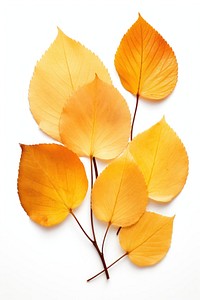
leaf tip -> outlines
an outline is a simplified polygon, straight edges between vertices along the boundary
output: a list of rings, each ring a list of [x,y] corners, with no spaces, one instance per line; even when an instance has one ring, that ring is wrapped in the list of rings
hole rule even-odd
[[[59,35],[60,33],[63,34],[63,31],[59,28],[61,27],[57,26],[57,30]]]
[[[25,146],[25,144],[19,143],[19,145],[22,151],[24,150]]]
[[[63,32],[59,26],[57,26],[57,32],[58,30],[57,36],[57,40],[58,38],[62,38],[66,37],[65,33]],[[69,37],[68,36],[68,38],[69,38]]]
[[[140,22],[145,21],[142,16],[140,12],[138,12],[138,21],[142,21]]]
[[[167,123],[166,120],[165,116],[164,114],[161,120],[161,122],[166,123]]]

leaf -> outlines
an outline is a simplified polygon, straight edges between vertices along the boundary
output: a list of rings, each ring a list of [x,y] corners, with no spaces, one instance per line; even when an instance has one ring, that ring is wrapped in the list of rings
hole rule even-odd
[[[144,212],[147,204],[147,188],[143,176],[137,166],[134,162],[130,154],[126,151],[121,157],[110,163],[106,169],[102,172],[95,182],[92,193],[92,209],[97,219],[119,227],[124,226],[128,226],[138,221],[138,220]]]
[[[177,63],[176,58],[172,49],[158,32],[142,18],[140,14],[139,15],[138,20],[135,22],[122,39],[115,57],[115,66],[123,86],[127,90],[133,94],[138,95],[145,99],[158,100],[165,98],[172,92],[176,85],[177,81],[178,66]]]
[[[44,226],[52,226],[61,223],[73,209],[79,206],[85,197],[88,185],[86,174],[83,165],[77,156],[77,155],[61,145],[51,144],[41,144],[30,146],[22,145],[22,154],[20,164],[18,180],[18,190],[21,203],[24,209],[31,219],[37,223]]]
[[[166,122],[164,118],[149,129],[135,137],[129,145],[129,149],[140,168],[145,178],[148,187],[149,197],[155,201],[166,202],[170,201],[180,193],[185,184],[188,173],[188,157],[184,146],[179,138],[170,126]]]
[[[142,267],[145,266],[150,266],[155,264],[159,262],[167,253],[169,249],[171,243],[173,224],[174,217],[167,217],[154,213],[146,212],[136,224],[129,227],[123,228],[120,231],[119,238],[121,247],[125,250],[128,254],[129,259],[135,264]]]
[[[43,56],[36,66],[34,72],[30,85],[29,92],[29,96],[30,108],[33,115],[41,130],[60,142],[59,129],[59,119],[65,103],[68,99],[78,88],[91,81],[95,78],[95,72],[103,80],[111,84],[111,80],[107,70],[103,64],[96,55],[79,43],[68,37],[58,28],[58,35],[53,43]]]
[[[78,90],[65,105],[60,121],[60,134],[62,142],[71,150],[81,156],[96,157],[102,159],[112,159],[121,153],[127,145],[130,131],[130,114],[129,109],[124,99],[118,91],[113,86],[103,82],[96,76],[94,81],[83,87]]]

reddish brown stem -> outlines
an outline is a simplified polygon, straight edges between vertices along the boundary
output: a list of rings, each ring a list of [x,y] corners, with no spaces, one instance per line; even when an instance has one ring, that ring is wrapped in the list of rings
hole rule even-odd
[[[133,129],[135,121],[137,111],[139,100],[139,94],[137,94],[136,97],[136,103],[133,117],[131,127],[130,141],[132,141],[133,137]],[[118,235],[121,229],[121,227],[119,227],[117,231],[116,235]]]
[[[110,268],[118,262],[127,255],[129,254],[127,253],[124,254],[120,257],[107,267],[108,270]],[[86,281],[89,282],[105,272],[105,270],[102,270],[102,271],[93,276]]]
[[[138,106],[139,100],[139,94],[137,94],[136,97],[136,103],[133,117],[132,121],[131,128],[130,140],[132,141],[133,135],[133,129],[136,116]]]
[[[92,207],[92,196],[91,194],[90,201],[90,212],[91,226],[93,237],[95,243],[96,241],[96,239],[94,225],[94,221]],[[93,157],[90,157],[90,163],[91,179],[91,193],[92,195],[93,183],[93,167],[92,163],[93,161]]]
[[[92,198],[93,180],[93,165],[94,163],[94,167],[96,176],[97,178],[98,174],[96,163],[96,159],[91,156],[90,158],[90,162],[91,178],[91,191],[90,208],[90,212],[91,226],[93,238],[93,244],[95,248],[98,253],[103,265],[105,274],[106,274],[106,278],[109,279],[109,275],[106,264],[104,256],[105,255],[101,252],[97,243],[95,231],[94,226],[94,221],[92,207]]]
[[[91,243],[95,243],[94,242],[86,232],[82,226],[77,218],[73,212],[72,211],[70,212],[73,217],[82,231],[84,234],[88,239]]]
[[[105,261],[104,255],[100,250],[96,242],[93,243],[93,244],[98,253],[100,258],[102,262],[103,268],[104,268],[103,273],[104,271],[107,279],[107,281],[110,277],[108,272],[108,268]]]
[[[91,243],[92,243],[96,250],[102,262],[103,268],[104,266],[104,271],[106,275],[106,278],[109,279],[109,275],[105,261],[104,255],[103,254],[100,250],[97,244],[97,242],[91,239],[84,229],[75,215],[72,211],[70,212],[73,217],[84,234]]]
[[[107,234],[109,230],[111,224],[109,222],[103,238],[102,247],[102,255],[104,252],[104,246]]]
[[[97,164],[95,157],[92,158],[94,159],[92,159],[95,172],[95,176],[97,180],[98,175],[98,171]]]

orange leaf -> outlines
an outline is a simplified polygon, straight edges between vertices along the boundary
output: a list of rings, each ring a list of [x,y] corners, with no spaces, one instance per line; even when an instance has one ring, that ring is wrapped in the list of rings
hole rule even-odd
[[[137,166],[134,162],[130,154],[126,151],[124,155],[112,162],[108,166],[100,175],[95,182],[92,193],[92,209],[97,219],[120,227],[123,226],[128,226],[138,221],[138,220],[144,212],[147,204],[147,188],[143,176]]]
[[[103,64],[96,55],[79,43],[68,37],[60,30],[58,30],[58,34],[56,39],[37,64],[34,71],[33,77],[30,84],[29,93],[29,99],[31,111],[37,123],[43,131],[55,139],[60,141],[59,130],[59,121],[62,110],[66,101],[78,88],[91,81],[95,78],[95,72],[103,80],[109,83],[111,83],[110,77],[106,69]]]
[[[80,156],[90,156],[102,159],[111,159],[120,154],[127,145],[130,131],[130,113],[127,105],[124,99],[120,94],[113,86],[103,82],[96,76],[93,82],[88,84],[78,90],[65,105],[60,121],[60,134],[62,142],[70,149]]]
[[[164,118],[162,120],[144,132],[135,137],[129,145],[129,149],[137,163],[139,165],[144,176],[148,187],[149,197],[154,200],[162,202],[166,202],[170,201],[180,193],[186,181],[188,173],[188,159],[186,151],[181,141],[172,128],[169,127]]]
[[[138,19],[123,37],[115,56],[115,66],[120,78],[121,82],[125,89],[135,95],[139,95],[143,98],[153,100],[159,100],[168,96],[173,90],[177,82],[178,65],[177,64],[176,58],[171,48],[159,33],[139,15]]]
[[[171,242],[173,223],[174,217],[168,217],[162,216],[156,213],[146,212],[136,224],[129,227],[121,228],[119,237],[121,246],[128,254],[129,259],[135,264],[139,266],[150,266],[155,264],[159,262],[167,253],[169,249]]]
[[[84,167],[77,155],[61,145],[51,144],[41,144],[30,146],[22,145],[22,154],[20,164],[18,182],[18,190],[21,203],[24,209],[32,220],[41,225],[46,226],[53,226],[63,221],[72,210],[80,205],[86,195],[88,184]]]

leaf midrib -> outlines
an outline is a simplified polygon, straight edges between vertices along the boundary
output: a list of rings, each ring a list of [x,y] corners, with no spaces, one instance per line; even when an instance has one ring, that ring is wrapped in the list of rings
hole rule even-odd
[[[142,75],[142,71],[143,67],[142,69],[143,63],[143,51],[144,53],[143,45],[144,47],[143,42],[143,37],[142,26],[140,23],[140,30],[141,46],[141,54],[140,69],[139,78],[138,82],[138,86],[137,95],[140,95],[140,88]]]
[[[128,252],[127,250],[128,254],[130,254],[140,247],[144,244],[149,240],[161,230],[170,223],[171,219],[171,217],[168,222],[167,221],[164,225],[160,225],[162,226],[160,227],[149,236],[143,241],[133,249],[129,251]]]
[[[112,219],[115,212],[116,207],[118,202],[119,196],[121,189],[122,184],[124,176],[124,174],[126,167],[126,158],[123,165],[122,174],[121,172],[121,177],[119,186],[116,197],[115,199],[116,199],[112,212],[110,220],[111,224],[112,223]]]
[[[147,182],[147,186],[149,187],[152,177],[154,169],[155,169],[156,161],[157,156],[160,143],[161,138],[162,126],[160,126],[160,130],[158,138],[156,147],[153,159],[153,164],[152,162],[151,170],[148,181]]]
[[[42,166],[37,160],[36,158],[35,161],[38,166],[42,171],[48,179],[51,185],[55,191],[64,206],[69,210],[71,209],[67,206],[67,205],[65,201],[63,199],[61,195],[56,187],[53,182],[50,176],[49,175]],[[35,158],[35,153],[33,150],[33,154]]]

